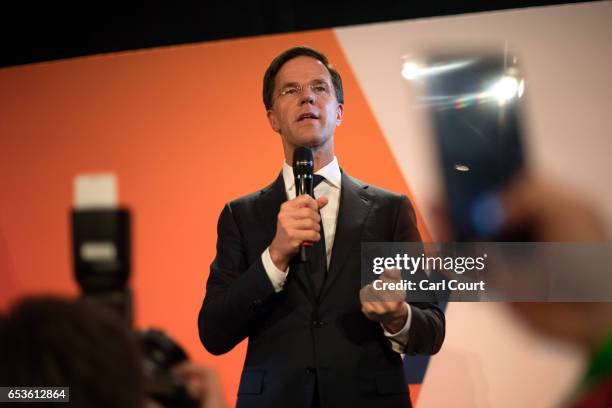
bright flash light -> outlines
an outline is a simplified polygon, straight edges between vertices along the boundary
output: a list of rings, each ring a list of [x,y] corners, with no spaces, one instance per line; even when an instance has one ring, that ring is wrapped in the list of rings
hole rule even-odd
[[[517,94],[519,90],[519,83],[517,79],[511,76],[503,76],[498,82],[494,84],[490,91],[490,95],[494,98],[497,99],[500,104],[502,104],[514,98]]]
[[[524,80],[523,79],[519,82],[518,93],[518,97],[521,98],[524,92],[525,86]]]
[[[405,61],[402,66],[402,70],[401,75],[407,80],[413,80],[422,77],[441,74],[468,66],[474,62],[473,60],[464,60],[460,61],[456,61],[438,65],[428,66],[423,64],[419,64],[413,61]]]
[[[410,80],[414,79],[419,76],[422,70],[416,63],[412,62],[404,62],[401,74],[405,79]]]

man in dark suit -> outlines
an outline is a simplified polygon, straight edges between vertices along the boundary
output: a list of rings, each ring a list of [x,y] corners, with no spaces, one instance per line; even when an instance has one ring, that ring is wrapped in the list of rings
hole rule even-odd
[[[295,47],[284,52],[271,63],[264,76],[263,98],[271,128],[281,135],[285,159],[281,174],[272,184],[259,191],[226,204],[219,218],[217,254],[212,264],[205,297],[198,321],[201,341],[209,352],[223,355],[248,336],[248,350],[238,392],[238,407],[408,407],[410,402],[400,353],[433,354],[439,350],[443,341],[445,325],[444,315],[435,304],[398,301],[360,301],[360,242],[420,241],[413,208],[406,196],[394,194],[352,178],[339,168],[333,149],[333,134],[343,117],[343,98],[341,77],[324,55],[308,47]],[[315,199],[304,194],[296,198],[291,164],[294,150],[300,146],[310,147],[314,152]],[[308,249],[308,262],[300,262],[299,246],[307,241],[315,243]]]

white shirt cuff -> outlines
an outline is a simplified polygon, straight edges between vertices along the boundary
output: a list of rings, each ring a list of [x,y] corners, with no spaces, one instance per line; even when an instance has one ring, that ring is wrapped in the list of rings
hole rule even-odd
[[[274,288],[275,292],[279,292],[282,290],[287,278],[287,274],[289,270],[289,266],[286,271],[279,270],[273,262],[270,255],[268,246],[261,256],[261,259],[265,270]]]
[[[397,332],[393,334],[389,332],[383,327],[384,334],[391,342],[393,350],[402,354],[408,342],[409,335],[408,335],[411,324],[411,319],[412,315],[411,308],[405,301],[404,304],[407,309],[407,317],[405,325]]]

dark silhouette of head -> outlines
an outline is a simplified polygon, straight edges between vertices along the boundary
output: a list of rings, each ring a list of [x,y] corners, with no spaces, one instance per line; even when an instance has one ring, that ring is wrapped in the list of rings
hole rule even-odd
[[[70,407],[143,407],[145,395],[140,355],[134,338],[123,322],[110,312],[87,303],[50,297],[24,299],[13,307],[0,321],[0,383],[4,386],[22,386],[70,387]],[[64,402],[56,406],[67,406]]]

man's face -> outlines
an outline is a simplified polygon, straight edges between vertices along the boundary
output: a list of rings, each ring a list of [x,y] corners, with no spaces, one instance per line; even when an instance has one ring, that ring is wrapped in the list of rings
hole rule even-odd
[[[291,151],[299,146],[307,146],[313,148],[333,149],[333,134],[335,129],[341,122],[343,111],[343,107],[337,100],[329,71],[321,62],[313,58],[305,56],[301,56],[290,60],[284,64],[276,76],[273,103],[272,107],[268,112],[268,118],[273,129],[281,135],[286,152]]]

